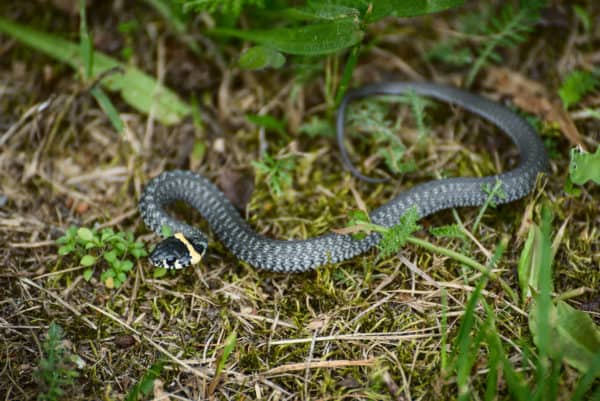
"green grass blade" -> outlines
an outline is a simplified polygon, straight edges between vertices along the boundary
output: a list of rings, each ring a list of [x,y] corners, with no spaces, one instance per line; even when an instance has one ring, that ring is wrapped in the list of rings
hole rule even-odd
[[[352,48],[345,64],[342,76],[336,95],[335,101],[338,106],[345,95],[351,81],[353,72],[356,66],[360,52],[360,43]]]
[[[86,14],[86,0],[79,0],[80,16],[80,56],[83,62],[84,72],[84,79],[88,80],[91,77],[93,64],[93,51],[92,42],[87,29]]]
[[[118,112],[106,94],[100,87],[95,87],[90,91],[95,98],[100,106],[106,114],[111,122],[113,126],[118,133],[123,134],[125,126]]]
[[[184,102],[175,94],[152,78],[136,68],[129,66],[123,65],[116,60],[96,51],[90,79],[96,79],[108,70],[119,67],[124,70],[125,74],[112,74],[101,81],[101,85],[111,91],[118,91],[126,102],[136,109],[148,115],[152,109],[157,120],[166,125],[179,123],[181,119],[190,114],[190,106]],[[21,25],[0,17],[0,31],[12,36],[23,43],[49,55],[58,60],[68,64],[77,70],[82,64],[80,53],[80,46],[56,36]]]

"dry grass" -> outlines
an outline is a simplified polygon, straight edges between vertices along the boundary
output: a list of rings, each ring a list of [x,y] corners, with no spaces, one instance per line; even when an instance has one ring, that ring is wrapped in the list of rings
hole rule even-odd
[[[438,171],[451,175],[487,174],[515,163],[515,154],[487,122],[439,104],[434,113],[434,135],[419,158],[420,172],[399,179],[395,184],[371,185],[353,180],[341,169],[336,146],[330,138],[311,139],[297,132],[298,125],[325,111],[321,77],[302,87],[292,98],[293,74],[288,70],[251,73],[223,67],[236,57],[234,49],[222,48],[218,57],[194,58],[157,23],[157,16],[138,4],[135,11],[119,8],[99,7],[89,20],[100,50],[121,45],[117,22],[137,17],[141,26],[158,28],[158,41],[143,28],[135,38],[134,61],[152,75],[164,70],[166,83],[184,96],[195,92],[201,100],[204,125],[199,129],[189,120],[169,129],[133,111],[113,97],[128,126],[128,134],[121,138],[70,70],[0,34],[0,180],[2,203],[0,207],[0,393],[8,400],[34,399],[39,389],[33,375],[41,355],[40,343],[52,320],[65,328],[67,349],[85,362],[75,387],[67,389],[69,399],[121,399],[155,361],[166,360],[162,390],[174,400],[214,398],[282,400],[305,399],[427,399],[456,398],[455,386],[440,374],[441,289],[449,293],[449,330],[451,338],[479,273],[462,270],[457,263],[408,245],[399,256],[379,261],[374,253],[298,276],[260,272],[239,262],[216,241],[202,266],[154,280],[149,263],[141,261],[120,290],[106,289],[96,274],[89,283],[84,280],[75,259],[58,257],[54,242],[69,225],[110,227],[133,231],[141,240],[154,241],[137,214],[137,200],[147,180],[169,168],[191,168],[216,181],[225,181],[237,195],[256,184],[245,214],[257,231],[278,238],[305,238],[345,224],[347,210],[356,208],[352,185],[369,208],[377,207],[416,182],[432,179]],[[587,307],[598,323],[600,240],[599,187],[588,184],[577,198],[563,192],[568,162],[568,140],[547,123],[542,134],[556,148],[551,171],[540,190],[526,199],[488,211],[475,237],[480,244],[469,252],[483,262],[503,235],[511,235],[511,245],[497,271],[516,290],[516,268],[524,232],[540,199],[549,199],[559,222],[569,220],[555,261],[555,292],[584,288],[571,302],[578,308]],[[355,84],[420,74],[446,82],[456,82],[462,74],[437,69],[418,56],[422,47],[431,45],[419,32],[444,28],[449,15],[391,23],[374,29],[388,34],[361,62],[355,74]],[[522,48],[506,51],[507,67],[544,83],[549,94],[556,94],[560,75],[575,66],[599,60],[600,27],[585,40],[569,27],[543,29]],[[525,312],[492,281],[484,293],[495,307],[499,329],[515,361],[530,338]],[[264,181],[253,183],[251,163],[265,145],[272,153],[287,152],[296,156],[292,187],[282,198],[272,198]],[[77,20],[49,6],[14,3],[0,6],[2,14],[49,31],[76,31]],[[261,111],[287,118],[289,136],[261,132],[245,122],[244,115]],[[237,330],[237,346],[225,365],[219,383],[215,383],[216,362],[228,333]],[[600,121],[591,119],[575,120],[585,143],[590,147],[600,141]],[[452,212],[442,212],[422,222],[427,227],[453,223]],[[366,140],[354,140],[356,154],[372,155],[376,148]],[[191,148],[200,141],[209,149],[202,160],[190,159]],[[476,208],[457,211],[467,226],[477,215]],[[461,250],[456,240],[434,239],[440,246]],[[566,367],[565,389],[578,374]],[[557,42],[551,29],[562,29],[567,33]],[[204,227],[199,216],[188,212],[184,216]],[[588,100],[590,108],[600,106],[597,93]],[[477,382],[485,366],[483,359],[472,379]],[[478,88],[494,97],[493,88]],[[553,12],[564,12],[564,6],[554,6]]]

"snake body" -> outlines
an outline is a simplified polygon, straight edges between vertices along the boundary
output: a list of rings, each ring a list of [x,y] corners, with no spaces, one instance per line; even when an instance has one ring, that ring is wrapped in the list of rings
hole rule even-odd
[[[303,272],[328,263],[335,263],[352,258],[368,250],[378,243],[380,235],[375,232],[357,240],[350,235],[332,233],[302,240],[276,240],[257,234],[218,188],[205,178],[193,172],[177,170],[163,173],[151,180],[145,188],[139,204],[142,217],[149,228],[160,235],[163,226],[168,226],[175,233],[179,233],[191,240],[185,244],[189,251],[202,253],[207,247],[207,237],[201,231],[170,216],[165,209],[168,204],[177,200],[183,201],[199,211],[222,242],[236,257],[258,268],[278,272]],[[448,178],[426,182],[403,192],[388,202],[370,213],[372,223],[388,227],[395,225],[406,211],[415,206],[421,218],[441,210],[455,207],[483,205],[489,195],[483,188],[493,186],[500,180],[505,197],[497,199],[497,203],[507,203],[526,196],[533,189],[538,173],[546,171],[548,167],[548,159],[543,145],[532,126],[511,110],[495,102],[459,89],[432,83],[406,83],[400,82],[375,84],[349,91],[340,106],[337,116],[337,133],[344,164],[356,175],[369,181],[376,180],[361,175],[351,164],[343,144],[345,109],[352,100],[372,95],[398,95],[413,91],[417,94],[457,105],[486,119],[508,135],[519,150],[520,161],[517,167],[505,173],[483,177],[470,177]],[[164,257],[170,257],[172,262],[177,256],[166,256],[172,248],[167,245],[162,247],[160,243],[150,258],[155,265],[173,267],[171,263],[165,264]]]

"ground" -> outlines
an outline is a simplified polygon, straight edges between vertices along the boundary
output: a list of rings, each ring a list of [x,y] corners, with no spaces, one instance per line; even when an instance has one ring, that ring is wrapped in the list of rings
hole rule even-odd
[[[429,114],[430,133],[421,147],[408,147],[419,168],[380,185],[355,180],[342,168],[335,139],[326,135],[309,136],[300,128],[316,116],[326,124],[334,119],[324,69],[339,79],[343,55],[322,59],[315,75],[298,84],[293,66],[276,70],[244,71],[235,66],[240,46],[194,32],[203,50],[198,56],[181,43],[147,3],[94,2],[87,14],[96,49],[118,58],[129,48],[132,62],[189,101],[195,95],[199,116],[168,127],[128,106],[118,95],[110,95],[128,128],[121,136],[72,69],[0,33],[0,333],[0,393],[13,400],[33,399],[45,389],[36,373],[44,354],[44,341],[52,321],[64,328],[63,348],[79,363],[73,385],[65,385],[65,400],[123,399],[156,361],[164,362],[152,394],[177,400],[220,399],[456,399],[456,379],[441,372],[442,290],[448,295],[448,343],[453,341],[468,298],[481,275],[452,259],[409,244],[395,256],[381,259],[376,251],[308,273],[291,275],[263,272],[235,259],[212,235],[209,251],[202,265],[157,278],[146,258],[138,259],[121,288],[108,288],[99,276],[107,264],[100,261],[88,282],[77,257],[59,256],[55,241],[71,226],[130,231],[149,247],[158,240],[143,224],[136,206],[147,180],[168,169],[193,169],[218,184],[238,206],[256,231],[278,239],[306,238],[346,226],[349,210],[357,210],[361,201],[372,210],[413,184],[445,176],[482,176],[510,168],[519,159],[516,150],[492,125],[457,108],[437,103]],[[572,293],[567,302],[600,323],[600,241],[599,186],[588,182],[577,195],[565,192],[570,148],[578,144],[593,152],[600,139],[600,122],[581,111],[600,107],[598,92],[590,94],[580,106],[564,111],[557,95],[563,77],[575,69],[587,69],[599,62],[600,25],[583,34],[569,4],[565,2],[547,7],[534,33],[520,46],[501,48],[503,63],[485,65],[470,90],[514,106],[535,123],[551,155],[551,167],[531,195],[522,200],[486,210],[470,246],[455,238],[434,238],[427,229],[461,221],[470,229],[478,215],[478,207],[441,212],[419,222],[425,228],[414,234],[439,246],[465,253],[484,265],[503,237],[510,243],[494,272],[518,293],[517,265],[530,224],[538,220],[540,204],[549,204],[554,215],[554,231],[563,230],[554,261],[554,294]],[[449,67],[422,55],[446,35],[457,35],[455,21],[476,6],[473,1],[462,9],[414,19],[386,19],[369,27],[370,45],[364,47],[350,85],[390,80],[424,79],[462,86],[468,67]],[[522,351],[533,347],[527,319],[527,306],[509,296],[498,280],[490,280],[483,295],[494,308],[496,322],[511,361],[518,365]],[[43,1],[0,4],[1,16],[76,41],[79,24],[76,8]],[[260,160],[265,151],[295,161],[280,197],[252,161]],[[365,135],[352,137],[352,157],[366,172],[390,174],[377,154],[378,144]],[[246,114],[272,114],[286,123],[282,130],[265,130],[246,120]],[[406,126],[400,131],[408,143],[417,143],[417,127],[409,105],[397,108]],[[558,399],[567,399],[579,372],[565,364]],[[486,356],[481,353],[471,373],[474,389],[483,389]],[[211,233],[199,215],[182,206],[174,212]],[[237,337],[232,353],[221,362],[226,338],[234,331]],[[135,32],[123,34],[120,23],[137,20]],[[587,4],[592,21],[600,19],[599,5]],[[498,385],[500,399],[509,398],[503,379]]]

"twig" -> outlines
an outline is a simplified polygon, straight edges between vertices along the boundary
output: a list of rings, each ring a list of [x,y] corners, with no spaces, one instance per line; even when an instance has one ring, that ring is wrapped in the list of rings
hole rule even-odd
[[[373,366],[376,361],[376,357],[363,360],[345,360],[323,361],[304,362],[287,364],[270,369],[262,373],[264,375],[275,375],[292,371],[298,371],[306,369],[327,368],[335,368],[355,366]]]
[[[45,293],[51,297],[82,320],[91,328],[96,331],[98,328],[95,323],[94,323],[84,316],[78,310],[58,296],[52,292],[44,288],[31,280],[27,278],[21,278],[20,281],[25,284],[33,287]]]

